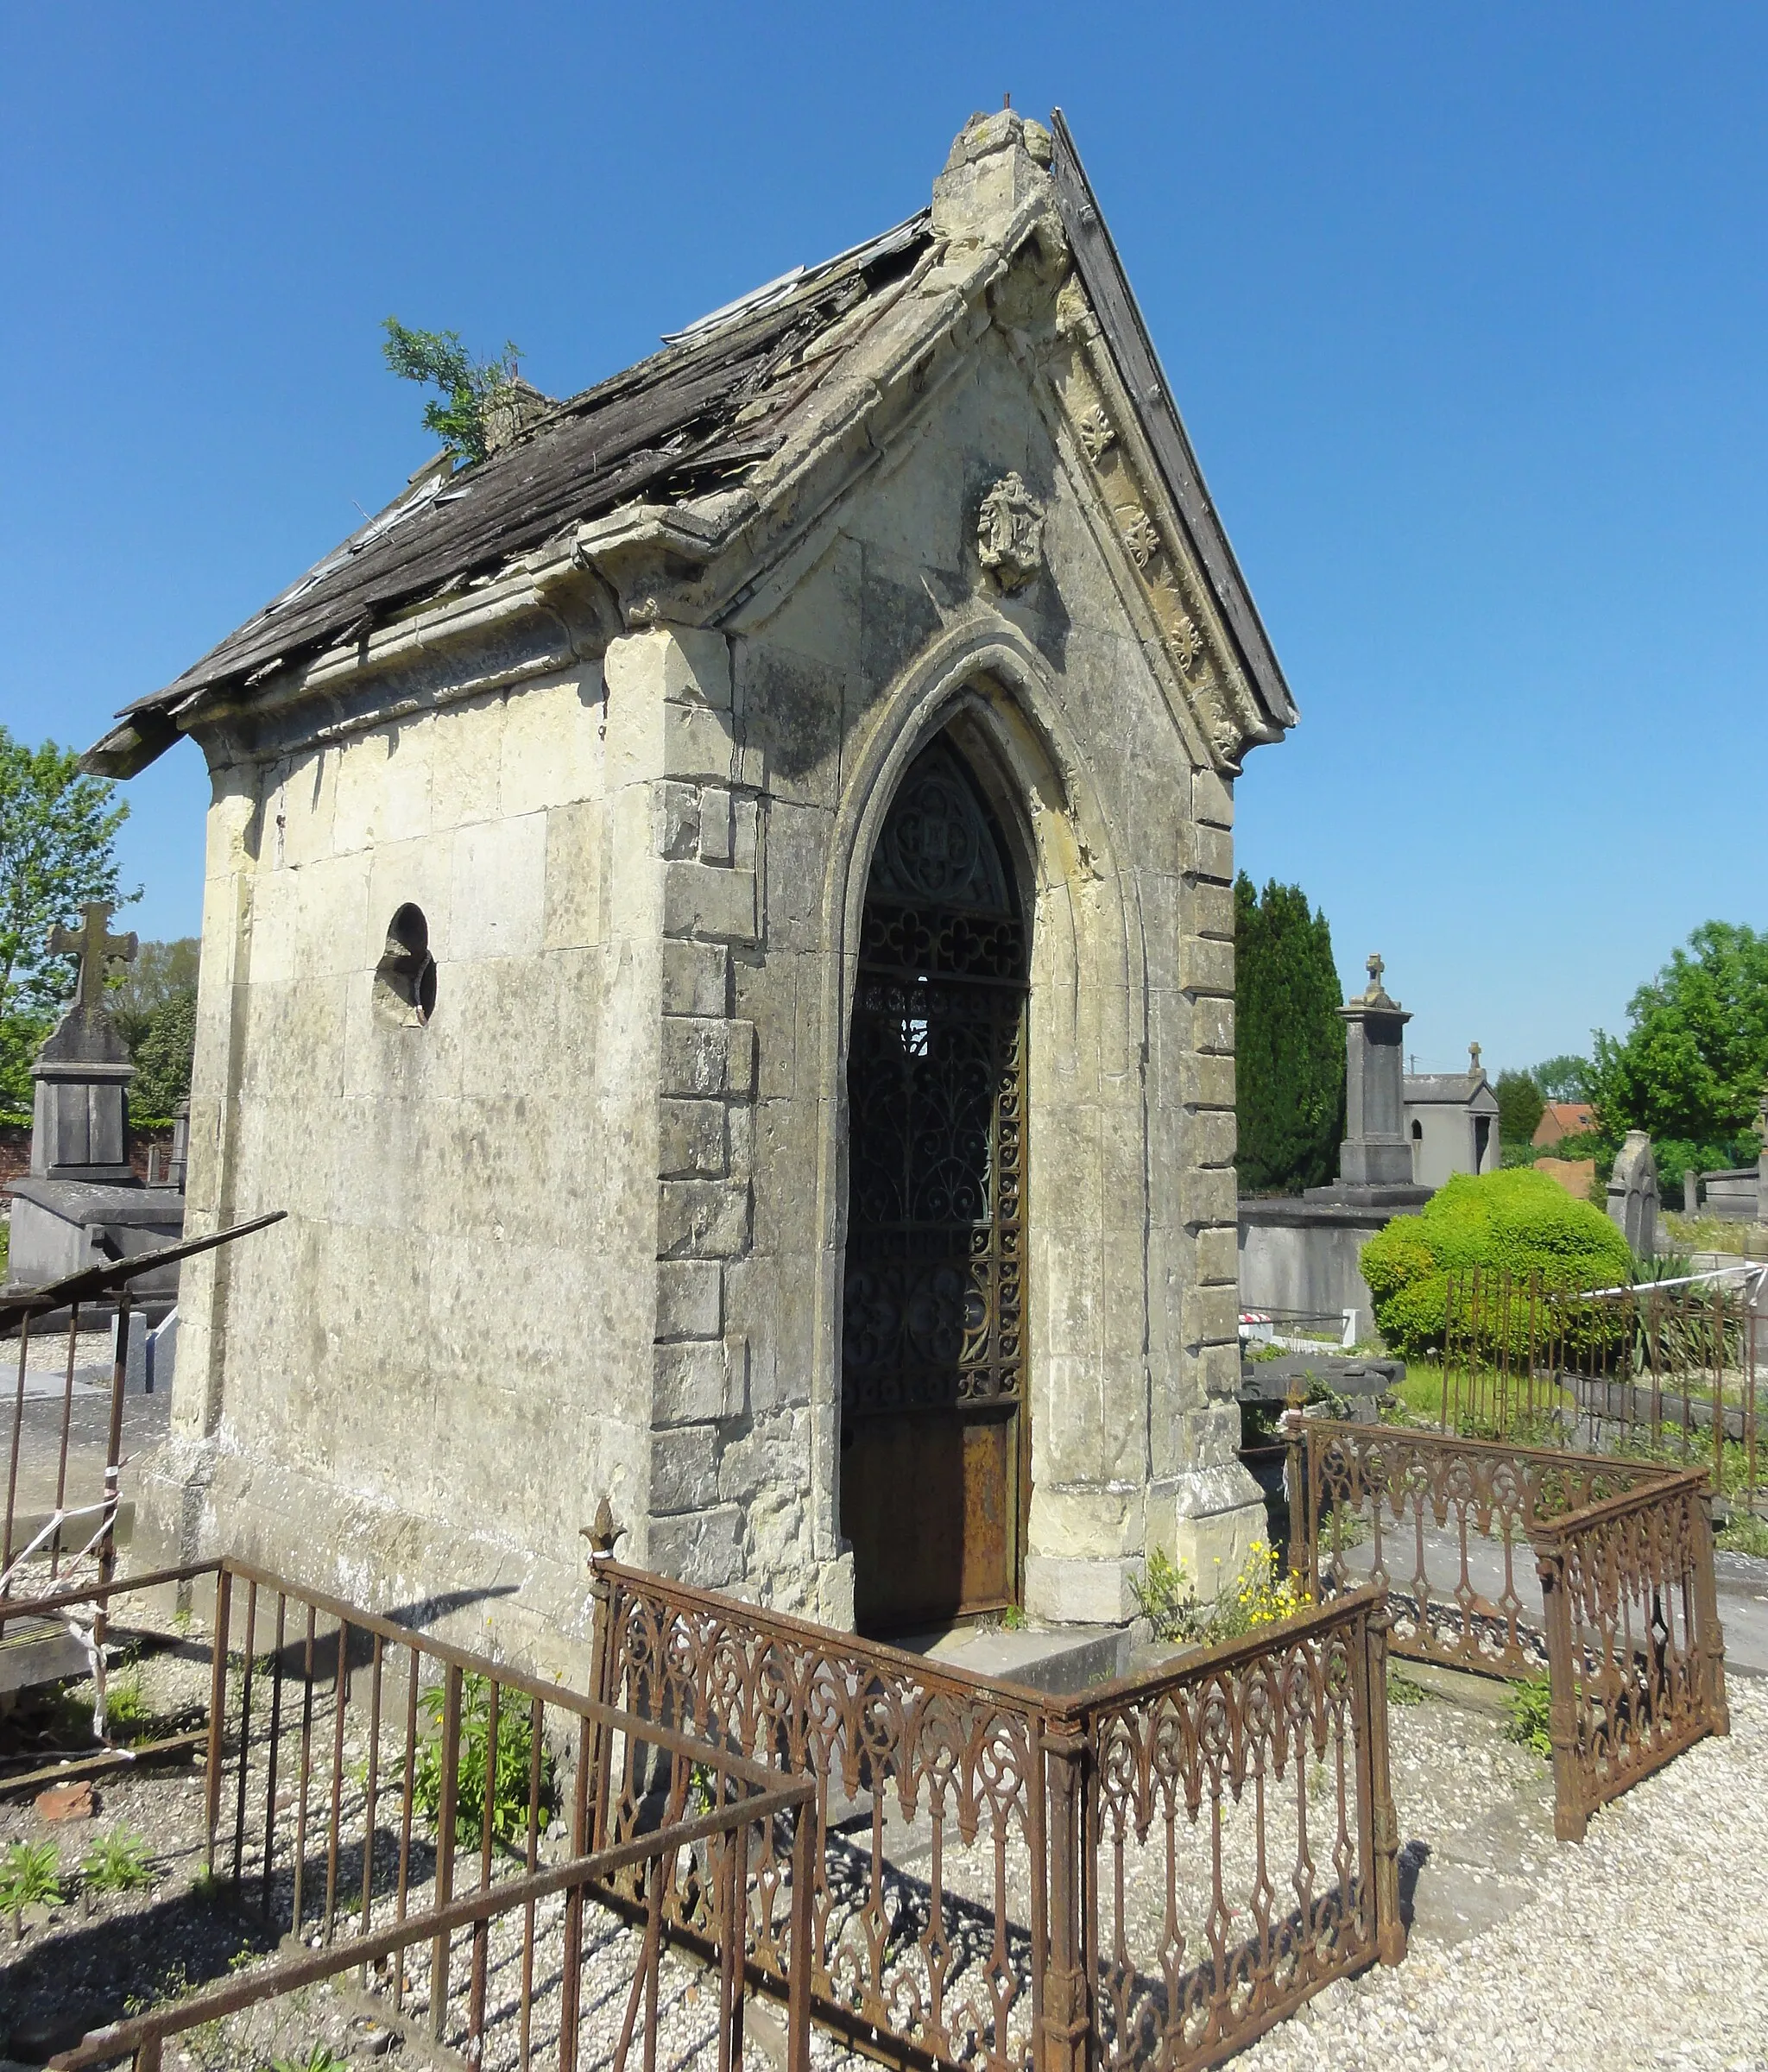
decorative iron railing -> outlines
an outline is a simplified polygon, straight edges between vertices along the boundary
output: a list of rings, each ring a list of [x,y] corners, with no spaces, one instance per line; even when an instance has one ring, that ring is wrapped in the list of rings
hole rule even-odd
[[[931,1665],[926,1659],[600,1560],[597,1692],[603,1701],[814,1779],[810,1993],[816,2018],[868,2049],[1004,2071],[1217,2063],[1333,1979],[1404,1953],[1386,1748],[1384,1601],[1368,1589],[1158,1671],[1065,1699]],[[764,1847],[751,1894],[751,1961],[768,1968],[767,1920],[782,1876]],[[632,1788],[610,1767],[593,1796],[609,1810],[627,1804]]]
[[[1763,1317],[1768,1297],[1768,1267],[1737,1267],[1621,1286],[1592,1289],[1558,1284],[1542,1274],[1474,1268],[1450,1274],[1446,1284],[1443,1329],[1430,1411],[1443,1432],[1541,1446],[1567,1444],[1681,1466],[1709,1464],[1714,1493],[1748,1508],[1768,1512],[1768,1456],[1762,1446]]]
[[[1544,1673],[1550,1678],[1557,1835],[1581,1840],[1593,1810],[1703,1734],[1727,1731],[1707,1477],[1701,1469],[1291,1414],[1290,1420],[1291,1570],[1324,1598],[1372,1583],[1388,1591],[1395,1653],[1513,1680]]]

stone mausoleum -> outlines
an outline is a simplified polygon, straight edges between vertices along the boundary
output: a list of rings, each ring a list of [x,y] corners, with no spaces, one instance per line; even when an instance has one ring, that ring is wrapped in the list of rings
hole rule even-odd
[[[90,767],[127,776],[187,733],[213,773],[188,1194],[191,1233],[283,1206],[286,1222],[186,1266],[172,1439],[157,1465],[153,1507],[189,1552],[227,1545],[384,1606],[470,1604],[511,1647],[570,1646],[584,1628],[581,1529],[607,1495],[628,1559],[885,1633],[1015,1606],[1051,1622],[1121,1620],[1149,1549],[1233,1565],[1263,1526],[1255,1487],[1238,1463],[1231,798],[1247,749],[1279,739],[1296,715],[1070,139],[1006,111],[969,123],[921,214],[825,264],[791,274],[667,339],[657,356],[562,403],[516,384],[499,398],[489,458],[423,469],[394,503],[176,682],[125,712]]]

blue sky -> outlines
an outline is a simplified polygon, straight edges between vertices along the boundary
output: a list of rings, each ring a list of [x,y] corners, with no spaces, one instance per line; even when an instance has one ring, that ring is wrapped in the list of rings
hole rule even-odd
[[[0,723],[85,746],[117,705],[167,680],[390,496],[430,451],[418,395],[381,366],[380,319],[457,328],[484,351],[514,337],[540,387],[568,394],[652,350],[658,336],[768,277],[844,247],[917,208],[972,108],[1065,109],[1304,717],[1285,744],[1253,754],[1240,786],[1239,859],[1255,878],[1299,881],[1326,910],[1347,980],[1380,947],[1422,1064],[1454,1065],[1475,1037],[1494,1066],[1582,1046],[1696,923],[1713,916],[1763,926],[1764,679],[1768,627],[1764,242],[1768,10],[1757,6],[1531,6],[792,7],[30,7],[9,0],[0,14],[0,330],[11,402],[0,499]],[[199,915],[204,771],[188,743],[133,783],[124,857],[143,934],[192,932]]]

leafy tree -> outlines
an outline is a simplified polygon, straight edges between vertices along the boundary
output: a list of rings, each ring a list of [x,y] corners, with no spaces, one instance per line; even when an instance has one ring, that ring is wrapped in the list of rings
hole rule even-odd
[[[11,1110],[28,1110],[31,1102],[30,1063],[75,982],[75,960],[49,956],[47,944],[53,925],[74,924],[85,902],[99,899],[123,904],[113,843],[129,808],[113,801],[114,785],[79,774],[77,753],[48,742],[32,749],[0,727],[0,1102]]]
[[[488,361],[475,360],[464,347],[458,332],[414,331],[390,316],[385,321],[384,357],[397,376],[440,390],[445,400],[429,401],[425,407],[423,424],[443,441],[447,449],[472,463],[484,459],[487,451],[485,418],[487,407],[496,391],[509,385],[516,377],[519,348],[507,341],[502,356]]]
[[[196,1027],[196,992],[187,988],[171,994],[149,1016],[146,1030],[135,1052],[136,1074],[129,1091],[131,1114],[142,1118],[168,1118],[190,1090]]]
[[[1546,1102],[1578,1102],[1586,1099],[1586,1085],[1590,1069],[1588,1059],[1569,1054],[1558,1054],[1534,1066],[1531,1074]]]
[[[31,749],[0,726],[0,1016],[52,1014],[72,991],[77,970],[73,958],[50,957],[46,943],[54,925],[75,923],[85,903],[104,899],[123,905],[113,843],[129,810],[125,803],[112,804],[113,783],[79,774],[78,753],[48,742]]]
[[[1526,1071],[1506,1071],[1500,1072],[1494,1090],[1500,1109],[1500,1141],[1507,1144],[1527,1144],[1531,1140],[1545,1107],[1543,1090],[1533,1076]]]
[[[1612,1149],[1630,1128],[1645,1129],[1663,1147],[1674,1143],[1701,1158],[1684,1156],[1681,1163],[1726,1164],[1751,1147],[1751,1129],[1768,1075],[1768,937],[1745,926],[1710,920],[1694,931],[1688,943],[1628,1003],[1629,1030],[1623,1039],[1596,1031],[1588,1092],[1598,1109],[1600,1134]]]
[[[1345,1118],[1345,1030],[1338,1014],[1342,995],[1326,916],[1311,911],[1303,889],[1269,882],[1260,895],[1243,873],[1235,884],[1236,1031],[1240,1178],[1247,1192],[1292,1192],[1333,1178]]]
[[[195,936],[165,941],[142,941],[136,959],[118,968],[110,981],[106,1005],[132,1052],[138,1052],[155,1014],[174,995],[194,991],[198,982],[200,944]]]

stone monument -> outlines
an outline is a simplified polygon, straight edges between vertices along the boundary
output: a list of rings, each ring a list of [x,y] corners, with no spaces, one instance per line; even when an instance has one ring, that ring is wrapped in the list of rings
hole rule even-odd
[[[1397,1210],[1419,1207],[1434,1191],[1414,1184],[1411,1148],[1405,1128],[1405,1091],[1402,1033],[1411,1016],[1384,989],[1384,962],[1377,952],[1367,958],[1368,986],[1338,1010],[1347,1027],[1347,1134],[1341,1146],[1339,1178],[1328,1186],[1307,1190],[1305,1198]]]
[[[142,1185],[130,1162],[127,1090],[136,1071],[128,1048],[104,1003],[105,971],[110,963],[132,961],[139,948],[136,936],[109,934],[110,904],[88,903],[80,929],[54,928],[47,944],[52,955],[77,955],[80,968],[74,997],[32,1065],[35,1091],[30,1175],[14,1183],[9,1279],[14,1286],[41,1286],[97,1262],[175,1243],[183,1231],[184,1198],[181,1187]],[[144,1277],[133,1291],[137,1298],[161,1308],[176,1294],[176,1266]]]
[[[1238,1261],[1243,1306],[1321,1317],[1351,1311],[1354,1334],[1367,1329],[1373,1317],[1373,1296],[1361,1271],[1361,1249],[1394,1215],[1417,1212],[1434,1191],[1414,1183],[1406,1118],[1402,1032],[1411,1015],[1384,989],[1382,958],[1370,955],[1367,990],[1338,1010],[1347,1027],[1346,1136],[1340,1147],[1340,1177],[1330,1184],[1308,1189],[1301,1197],[1239,1201]]]
[[[1658,1176],[1649,1136],[1645,1131],[1630,1130],[1616,1159],[1607,1189],[1607,1203],[1609,1217],[1621,1229],[1635,1255],[1649,1256],[1655,1252],[1659,1197]]]

